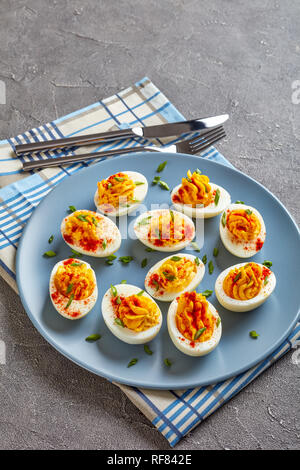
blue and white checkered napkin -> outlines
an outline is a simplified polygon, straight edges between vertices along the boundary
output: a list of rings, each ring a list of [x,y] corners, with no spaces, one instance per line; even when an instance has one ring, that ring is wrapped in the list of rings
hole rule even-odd
[[[18,144],[72,136],[77,134],[103,132],[110,129],[138,124],[145,125],[152,125],[185,119],[149,79],[145,78],[138,83],[111,97],[52,122],[31,130],[14,138],[0,142],[0,275],[17,291],[15,272],[15,257],[18,244],[24,226],[35,208],[56,184],[87,165],[83,163],[77,163],[66,166],[36,171],[29,176],[21,172],[21,160],[41,159],[67,154],[60,150],[39,153],[35,156],[15,157],[14,145]],[[298,324],[285,342],[267,359],[246,372],[223,382],[206,387],[177,391],[145,390],[117,384],[131,400],[152,422],[169,442],[172,447],[193,428],[237,393],[295,345],[300,337],[300,324]],[[133,147],[146,142],[142,139],[137,140],[130,139],[123,141],[80,149],[77,153],[114,148]],[[216,149],[210,148],[203,157],[232,166]],[[68,152],[76,153],[78,149],[74,148]]]

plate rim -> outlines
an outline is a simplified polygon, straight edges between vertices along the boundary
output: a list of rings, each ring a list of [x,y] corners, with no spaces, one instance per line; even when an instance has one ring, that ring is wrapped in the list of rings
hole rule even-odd
[[[185,382],[180,384],[173,383],[163,384],[159,386],[149,383],[145,380],[140,381],[128,378],[128,380],[122,379],[108,373],[103,374],[92,366],[88,366],[80,360],[75,358],[72,353],[68,353],[62,349],[40,325],[32,313],[24,296],[20,279],[20,261],[23,242],[31,220],[35,214],[35,210],[26,224],[21,236],[18,247],[16,257],[16,280],[20,298],[27,315],[34,326],[44,339],[62,355],[84,369],[108,380],[113,383],[155,390],[172,390],[189,388],[204,387],[213,384],[217,384],[226,380],[237,376],[249,370],[269,357],[287,338],[300,318],[300,296],[298,311],[293,321],[274,344],[257,358],[244,366],[233,372],[221,375],[210,381]],[[299,241],[300,243],[300,230],[295,220],[283,203],[267,188],[262,184],[233,166],[231,166],[205,158],[202,159],[212,165],[222,166],[224,170],[238,174],[240,177],[248,179],[265,191],[276,201],[291,220],[298,234]],[[147,155],[151,152],[137,152],[113,157],[113,160],[128,159],[135,157],[141,158],[145,155]],[[201,159],[200,156],[180,153],[172,154],[174,153],[163,152],[165,158],[172,158],[191,157],[195,159]],[[70,178],[78,176],[84,172],[88,171],[95,166],[111,161],[110,158],[95,163],[71,175]],[[43,205],[47,199],[49,195],[56,191],[64,180],[54,187],[42,200],[38,206]]]

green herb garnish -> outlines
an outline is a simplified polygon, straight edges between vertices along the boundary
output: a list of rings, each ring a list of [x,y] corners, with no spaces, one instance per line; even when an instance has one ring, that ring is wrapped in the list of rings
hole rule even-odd
[[[144,350],[146,354],[150,355],[154,354],[153,353],[150,349],[148,345],[144,345]]]
[[[201,293],[201,294],[207,298],[211,296],[213,294],[213,290],[205,290],[205,291]]]
[[[233,281],[233,282],[237,282],[240,278],[241,276],[241,272],[239,272],[235,277]]]
[[[71,213],[75,212],[77,209],[74,207],[76,206],[70,205],[68,211]]]
[[[125,178],[124,177],[120,177],[114,176],[114,179],[119,182],[124,182],[125,180]]]
[[[202,173],[200,169],[199,171],[198,167],[195,171],[197,174],[201,175]]]
[[[253,214],[251,213],[253,212],[249,209],[246,209],[245,212],[249,215]]]
[[[74,299],[74,295],[73,292],[70,296],[69,300],[65,308],[66,309],[69,307]]]
[[[89,215],[84,215],[80,214],[76,216],[77,219],[83,222],[88,222],[86,219],[86,217]]]
[[[48,242],[50,245],[53,241],[54,237],[54,235],[51,235],[49,239],[48,238]]]
[[[198,257],[197,256],[195,259],[195,263],[198,267],[200,263],[200,261]]]
[[[126,264],[130,263],[133,259],[133,257],[129,256],[120,256],[118,260],[125,264]]]
[[[85,263],[76,262],[74,262],[69,265],[71,266],[76,266],[74,267],[79,266],[80,266],[84,264]]]
[[[151,252],[155,252],[156,250],[150,247],[148,247],[144,249],[146,250],[144,251]]]
[[[105,262],[107,265],[112,265],[114,260],[118,257],[114,255],[109,255],[111,256],[108,256]]]
[[[216,323],[216,327],[218,327],[219,326],[221,322],[221,318],[219,316]]]
[[[48,251],[43,254],[44,257],[49,258],[53,257],[57,255],[57,253],[51,250]]]
[[[119,296],[117,296],[116,301],[116,302],[119,306],[121,304],[121,300]]]
[[[159,182],[160,187],[165,190],[168,190],[169,192],[170,189],[167,183],[161,180]]]
[[[170,216],[172,221],[174,222],[174,213],[171,209],[169,212],[170,212]]]
[[[176,276],[167,272],[163,271],[163,274],[166,278],[167,279],[170,281],[174,281],[176,278]]]
[[[144,258],[141,263],[141,267],[143,268],[147,266],[148,260],[147,258]]]
[[[97,220],[94,218],[96,217],[92,217],[92,221],[95,226],[99,225],[98,224]]]
[[[149,220],[153,217],[151,216],[149,216],[141,220],[138,224],[139,225],[146,225],[151,221]]]
[[[164,161],[164,162],[160,164],[157,168],[156,172],[160,173],[161,172],[163,171],[167,163],[167,161]]]
[[[203,262],[205,266],[207,262],[207,255],[205,254],[202,258],[202,262]]]
[[[204,327],[200,329],[195,333],[194,340],[197,340],[203,333],[206,329],[206,327]]]
[[[138,182],[133,183],[135,184],[135,186],[143,185],[146,183],[142,182],[136,181]]]
[[[152,185],[157,185],[161,178],[159,176],[155,176],[152,182]]]
[[[216,257],[218,256],[219,250],[216,246],[213,251],[213,256]]]
[[[172,363],[167,357],[165,360],[164,358],[164,364],[168,367],[169,367],[173,364]]]
[[[209,274],[212,274],[214,270],[213,262],[211,261],[209,261],[208,268],[209,270]]]
[[[73,283],[70,283],[68,286],[66,293],[69,294],[73,289]]]
[[[144,292],[144,290],[142,290],[137,294],[135,295],[139,296],[142,296]]]
[[[251,338],[256,339],[259,337],[259,336],[255,330],[251,330],[249,334]]]
[[[123,280],[122,279],[121,284],[127,284],[127,280]]]
[[[217,207],[220,197],[220,189],[217,189],[216,192],[214,202]]]
[[[226,225],[226,212],[223,212],[223,213],[222,217],[221,222],[224,228]]]
[[[108,190],[109,189],[112,187],[112,183],[110,181],[107,186]]]
[[[194,250],[194,251],[199,252],[200,252],[200,249],[197,243],[193,241],[190,243]]]
[[[72,254],[75,255],[75,256],[80,258],[81,256],[82,258],[82,254],[73,249],[71,249]]]
[[[92,334],[86,338],[85,337],[85,341],[90,342],[94,342],[100,339],[101,337],[101,335],[97,334]]]
[[[266,276],[264,280],[264,285],[266,285],[269,281],[269,276]]]
[[[234,202],[236,203],[234,204],[246,204],[242,201],[238,200]]]
[[[262,264],[267,267],[270,268],[272,266],[272,262],[267,260],[265,260]]]
[[[115,319],[115,323],[120,326],[124,328],[125,326],[123,322],[120,318],[116,317]]]
[[[138,360],[139,359],[135,358],[133,359],[129,362],[127,366],[128,368],[135,365],[138,361]]]
[[[177,256],[173,256],[172,255],[171,260],[176,262],[181,260],[181,257]]]
[[[118,295],[116,287],[111,284],[111,293],[113,297],[116,297]]]
[[[103,238],[102,245],[103,250],[105,250],[107,246],[107,242],[105,238],[104,240]]]
[[[156,292],[159,288],[159,284],[156,280],[152,280],[152,284],[156,287]]]

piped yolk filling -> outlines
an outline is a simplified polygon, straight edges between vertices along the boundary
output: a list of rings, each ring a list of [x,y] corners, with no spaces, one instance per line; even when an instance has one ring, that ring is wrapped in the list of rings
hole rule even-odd
[[[70,216],[66,220],[64,234],[63,233],[64,238],[68,243],[75,244],[79,244],[83,248],[87,250],[95,251],[98,247],[103,241],[102,237],[101,239],[102,233],[101,220],[97,217],[83,211],[76,211]]]
[[[202,205],[205,207],[211,203],[213,198],[213,193],[211,187],[209,183],[209,177],[195,172],[192,174],[190,170],[187,171],[187,177],[182,178],[182,184],[175,198],[177,202],[184,204],[192,205],[194,207],[197,205]]]
[[[232,269],[225,278],[223,282],[223,287],[225,294],[234,299],[243,301],[251,299],[257,296],[261,289],[262,285],[263,273],[261,267],[255,263],[248,263],[248,264],[239,268]]]
[[[159,323],[159,317],[160,317],[158,308],[152,300],[144,296],[133,295],[126,297],[118,297],[114,299],[115,312],[117,316],[123,323],[126,327],[136,332],[141,332],[149,329]],[[117,299],[119,299],[119,304]]]
[[[157,246],[168,246],[177,244],[186,240],[187,239],[193,239],[193,228],[181,216],[174,213],[170,211],[170,215],[168,212],[152,218],[149,225],[148,236],[148,240],[152,243]]]
[[[150,285],[154,288],[158,290],[160,288],[166,292],[178,292],[184,289],[188,286],[195,276],[197,271],[196,263],[186,258],[182,257],[177,261],[172,260],[171,258],[165,261],[160,267],[157,272],[152,275],[150,279]]]
[[[178,304],[176,315],[176,325],[181,334],[187,339],[194,342],[203,342],[209,340],[213,333],[216,321],[209,309],[208,303],[205,297],[194,291],[193,292],[181,294],[177,300]],[[205,328],[205,329],[197,339],[195,337],[197,332]]]
[[[255,239],[259,234],[261,230],[261,225],[259,220],[257,216],[252,212],[244,210],[231,210],[227,216],[227,227],[230,232],[239,240],[250,241]]]
[[[60,265],[55,273],[54,282],[56,289],[64,296],[68,298],[72,296],[74,300],[82,300],[87,298],[91,295],[95,288],[95,283],[93,273],[91,269],[87,267],[84,263],[82,264],[78,261],[71,259],[68,264]]]
[[[128,203],[134,203],[134,193],[135,185],[132,179],[126,174],[121,172],[116,174],[112,175],[107,179],[100,182],[98,182],[98,197],[99,205],[103,206],[108,211],[114,208],[125,205]]]

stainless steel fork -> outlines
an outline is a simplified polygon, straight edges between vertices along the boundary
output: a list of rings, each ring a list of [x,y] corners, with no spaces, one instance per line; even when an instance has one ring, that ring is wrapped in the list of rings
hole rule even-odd
[[[143,152],[141,151],[176,153],[197,154],[202,152],[218,141],[226,136],[223,126],[219,126],[189,140],[184,140],[172,145],[167,145],[162,147],[154,146],[144,146],[119,149],[76,155],[67,156],[55,158],[50,158],[43,160],[36,160],[24,162],[22,167],[24,171],[44,168],[91,160],[99,158],[117,155],[132,153]]]

